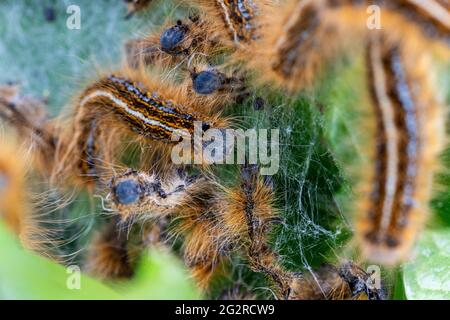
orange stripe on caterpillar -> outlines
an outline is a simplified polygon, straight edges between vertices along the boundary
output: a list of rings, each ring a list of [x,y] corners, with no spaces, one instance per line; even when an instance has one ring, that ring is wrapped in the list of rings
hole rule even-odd
[[[385,35],[372,37],[368,47],[367,60],[372,101],[375,108],[375,116],[377,120],[376,138],[375,167],[359,205],[359,214],[357,224],[358,237],[365,257],[374,262],[386,264],[396,264],[406,259],[429,210],[428,205],[430,198],[432,176],[436,170],[436,159],[443,146],[445,113],[437,101],[436,96],[430,88],[428,76],[430,69],[426,64],[426,57],[415,55],[408,43],[389,40]]]

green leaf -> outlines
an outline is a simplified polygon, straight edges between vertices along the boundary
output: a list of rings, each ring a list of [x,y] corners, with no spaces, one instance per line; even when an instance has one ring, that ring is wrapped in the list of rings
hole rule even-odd
[[[110,288],[95,280],[85,275],[78,275],[63,266],[53,262],[45,258],[24,250],[5,226],[1,220],[0,223],[0,299],[119,299],[120,295],[115,292]],[[70,285],[75,283],[79,278],[80,288],[77,289]]]
[[[136,274],[132,280],[115,285],[115,289],[85,275],[75,273],[70,269],[23,249],[18,242],[0,220],[0,299],[199,299],[200,295],[194,284],[190,280],[187,272],[175,257],[164,251],[152,250],[143,256],[137,268]],[[74,288],[75,283],[80,283],[79,289]]]
[[[403,277],[406,296],[409,300],[430,299],[450,299],[450,229],[435,231],[429,231],[424,233],[417,247],[417,251],[415,259],[411,262],[404,265],[404,273]]]
[[[187,272],[182,265],[181,262],[168,252],[161,250],[150,250],[142,257],[135,274],[132,280],[124,286],[124,288],[119,292],[123,293],[126,299],[200,299],[200,294],[193,281],[190,280]]]

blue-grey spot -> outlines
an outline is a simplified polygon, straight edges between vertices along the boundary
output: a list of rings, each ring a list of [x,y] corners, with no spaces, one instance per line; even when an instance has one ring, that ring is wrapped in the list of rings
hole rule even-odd
[[[170,53],[174,51],[180,44],[184,39],[187,30],[186,26],[185,26],[181,24],[177,24],[177,25],[171,27],[165,30],[160,37],[160,42],[161,48],[162,50]]]
[[[122,204],[127,205],[132,204],[138,201],[140,196],[140,187],[138,183],[132,180],[125,180],[118,183],[118,184],[115,189],[115,195],[118,202]]]
[[[211,71],[203,71],[198,73],[193,76],[193,87],[195,92],[199,94],[210,94],[221,88],[223,83],[223,76],[217,72]]]

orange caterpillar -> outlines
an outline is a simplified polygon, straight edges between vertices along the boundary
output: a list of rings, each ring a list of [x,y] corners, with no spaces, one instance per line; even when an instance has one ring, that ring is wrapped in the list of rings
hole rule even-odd
[[[65,176],[69,176],[74,172],[76,178],[81,178],[82,182],[91,185],[101,173],[95,171],[94,166],[99,170],[103,165],[106,173],[118,162],[124,145],[128,143],[126,139],[130,138],[140,143],[147,163],[149,159],[158,160],[151,165],[162,168],[170,162],[170,147],[177,143],[176,137],[185,137],[189,138],[197,127],[202,132],[210,128],[221,128],[226,126],[226,120],[220,118],[219,112],[215,110],[215,100],[207,97],[190,97],[187,93],[187,87],[181,84],[177,86],[159,81],[147,76],[143,72],[126,70],[115,74],[102,77],[87,88],[80,96],[78,100],[72,124],[68,126],[59,143],[56,162],[58,165],[53,176],[66,172]]]
[[[259,168],[255,165],[246,165],[241,168],[241,182],[240,186],[230,189],[226,189],[224,194],[220,196],[219,215],[224,235],[235,243],[237,247],[242,247],[246,253],[250,266],[254,271],[263,273],[268,276],[275,286],[275,293],[277,297],[283,299],[287,297],[289,293],[289,285],[292,275],[284,270],[279,264],[277,255],[268,247],[268,235],[271,229],[272,224],[278,217],[276,209],[274,207],[274,197],[272,188],[268,179],[264,180],[260,178],[258,172]]]
[[[235,188],[222,190],[215,182],[196,176],[171,178],[165,181],[142,172],[130,171],[113,178],[109,187],[111,193],[108,198],[112,211],[120,213],[120,221],[132,220],[141,224],[151,222],[157,225],[163,220],[163,225],[167,224],[167,218],[173,221],[173,227],[167,231],[173,236],[183,236],[184,260],[201,289],[207,289],[212,277],[220,271],[219,267],[233,254],[244,252],[253,271],[265,274],[272,284],[275,295],[280,299],[382,299],[381,290],[368,286],[367,280],[370,276],[351,262],[338,267],[321,268],[314,277],[307,276],[285,270],[281,265],[278,256],[268,247],[268,233],[277,216],[273,203],[273,193],[270,180],[258,177],[258,166],[244,166],[241,170],[241,185]],[[91,247],[88,262],[89,269],[99,276],[113,278],[129,274],[134,255],[129,252],[130,245],[123,238],[123,231],[119,230],[118,220],[114,220],[112,225],[108,226],[105,233],[101,233],[96,239]],[[143,231],[144,238],[156,233],[154,227]],[[155,238],[160,242],[160,227]],[[145,247],[145,241],[141,245],[141,249]]]
[[[362,197],[358,205],[357,235],[364,254],[369,260],[385,264],[395,264],[407,258],[427,215],[433,175],[438,168],[436,161],[444,146],[445,134],[445,111],[437,99],[429,78],[429,58],[425,53],[417,54],[412,45],[393,40],[386,36],[377,34],[371,38],[367,50],[367,61],[368,77],[373,107],[377,124],[374,136],[376,148],[371,154],[374,160],[374,166],[366,181],[366,185],[361,189]]]
[[[112,218],[99,232],[94,238],[89,246],[88,254],[86,260],[87,261],[86,268],[87,272],[101,279],[115,279],[128,278],[132,276],[133,272],[132,264],[134,259],[129,255],[128,241],[128,235],[127,230],[121,230],[124,228],[120,228],[120,220],[116,218]]]
[[[262,16],[263,20],[260,39],[254,42],[247,54],[236,56],[249,62],[250,67],[258,71],[258,75],[266,82],[274,82],[293,91],[306,88],[312,86],[326,63],[340,53],[349,52],[360,49],[359,44],[365,41],[372,31],[368,25],[369,16],[368,9],[370,5],[378,5],[380,9],[380,27],[396,36],[415,40],[420,47],[435,48],[437,52],[445,57],[449,56],[448,47],[440,44],[449,44],[450,24],[450,14],[448,6],[441,5],[434,0],[426,1],[426,3],[411,0],[375,1],[325,0],[291,0],[278,6],[271,6],[267,13]]]
[[[157,174],[149,174],[133,170],[129,170],[124,173],[113,177],[108,185],[111,192],[107,195],[107,199],[111,199],[112,210],[120,213],[123,220],[134,215],[139,215],[146,214],[146,218],[161,218],[170,215],[175,211],[177,207],[188,205],[192,200],[191,195],[195,193],[201,184],[206,182],[205,180],[196,175],[188,177],[179,169],[177,173],[169,174],[166,173],[166,178],[162,180]]]

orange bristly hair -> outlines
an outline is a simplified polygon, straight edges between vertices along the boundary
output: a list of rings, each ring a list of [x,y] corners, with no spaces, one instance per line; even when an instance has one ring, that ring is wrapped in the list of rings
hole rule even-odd
[[[274,206],[274,194],[269,179],[264,179],[259,176],[258,171],[258,166],[252,165],[246,165],[241,168],[241,177],[240,186],[230,189],[225,189],[223,194],[220,196],[217,207],[219,219],[221,223],[224,235],[232,242],[235,249],[243,249],[246,254],[250,266],[254,271],[263,273],[267,276],[274,286],[275,292],[278,298],[285,299],[289,293],[289,286],[292,277],[291,273],[283,269],[279,262],[279,258],[268,245],[268,237],[273,223],[278,217],[278,213]]]
[[[3,218],[7,225],[19,238],[23,246],[28,249],[38,252],[42,252],[44,248],[43,240],[45,237],[45,230],[40,229],[37,222],[33,218],[31,208],[28,201],[28,190],[25,178],[27,169],[24,159],[25,153],[19,148],[13,148],[12,145],[1,139],[0,145],[0,218]],[[16,140],[10,137],[10,140],[14,141]]]
[[[205,19],[209,34],[223,43],[230,47],[242,48],[249,45],[261,36],[260,31],[262,23],[260,18],[266,14],[266,10],[272,6],[273,1],[263,0],[196,0],[189,3],[198,6],[204,19]]]

